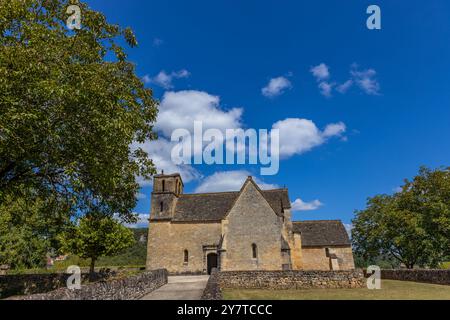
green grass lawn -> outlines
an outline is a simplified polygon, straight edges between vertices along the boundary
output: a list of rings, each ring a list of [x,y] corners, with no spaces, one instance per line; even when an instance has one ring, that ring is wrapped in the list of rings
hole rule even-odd
[[[382,290],[368,290],[367,288],[355,289],[326,289],[282,290],[247,290],[227,289],[223,290],[223,296],[225,300],[450,300],[450,286],[439,285],[402,281],[382,280]]]

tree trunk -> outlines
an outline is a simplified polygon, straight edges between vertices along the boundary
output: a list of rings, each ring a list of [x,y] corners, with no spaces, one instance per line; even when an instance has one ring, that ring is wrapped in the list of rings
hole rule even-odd
[[[92,279],[93,276],[95,272],[95,266],[96,258],[92,257],[91,259],[90,268],[90,278]]]

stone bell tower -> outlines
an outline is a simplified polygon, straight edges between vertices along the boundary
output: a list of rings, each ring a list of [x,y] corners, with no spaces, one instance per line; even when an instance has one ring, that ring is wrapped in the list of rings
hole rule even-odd
[[[184,186],[181,177],[179,173],[169,175],[165,175],[163,171],[161,174],[154,176],[153,190],[152,194],[151,203],[151,213],[150,218],[153,220],[169,220],[173,218],[174,209],[179,196],[183,191]]]

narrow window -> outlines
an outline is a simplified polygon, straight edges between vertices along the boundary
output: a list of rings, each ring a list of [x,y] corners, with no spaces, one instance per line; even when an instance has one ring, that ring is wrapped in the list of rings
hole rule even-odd
[[[164,203],[162,202],[160,202],[160,212],[163,212],[164,208]]]
[[[184,250],[184,263],[187,264],[188,264],[189,260],[189,254],[188,250]]]
[[[252,244],[252,255],[253,259],[257,259],[257,254],[258,256],[257,250],[257,246],[256,244]]]
[[[330,249],[329,248],[325,248],[326,257],[330,257]]]
[[[162,191],[165,192],[165,180],[162,180]]]

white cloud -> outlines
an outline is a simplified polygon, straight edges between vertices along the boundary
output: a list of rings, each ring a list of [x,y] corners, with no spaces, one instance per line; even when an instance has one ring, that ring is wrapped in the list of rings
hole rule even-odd
[[[346,130],[346,125],[342,122],[338,122],[340,123],[336,123],[327,125],[323,133],[323,137],[327,138],[330,137],[337,136],[341,136]]]
[[[148,197],[143,193],[140,192],[136,194],[136,198],[139,200],[145,199]]]
[[[343,83],[337,86],[336,90],[340,93],[344,94],[345,93],[351,88],[353,84],[353,80],[350,79]]]
[[[379,95],[380,87],[379,83],[375,77],[377,73],[374,69],[359,70],[357,65],[355,63],[352,67],[351,74],[355,82],[361,90],[363,90],[366,94],[371,95]]]
[[[153,161],[155,165],[158,172],[162,172],[160,171],[163,170],[167,173],[173,173],[177,172],[181,174],[183,181],[187,183],[188,182],[201,178],[201,174],[195,169],[191,166],[187,165],[175,165],[171,158],[171,153],[172,149],[175,144],[171,142],[164,138],[160,137],[158,140],[148,141],[142,144],[133,144],[132,149],[140,147],[147,152],[149,156]],[[142,177],[138,177],[138,182],[141,187],[144,186],[152,185],[152,181],[143,179]]]
[[[319,130],[313,121],[305,119],[293,118],[289,118],[278,122],[273,125],[273,129],[280,129],[280,157],[285,158],[292,156],[296,154],[301,154],[310,150],[315,147],[325,143],[330,138],[336,136],[341,136],[346,130],[345,126],[342,122],[328,125],[323,132]]]
[[[150,76],[148,75],[144,75],[142,78],[143,82],[146,84],[150,83],[152,80]]]
[[[183,69],[178,71],[167,73],[163,70],[161,71],[154,77],[153,78],[148,75],[144,75],[143,79],[145,83],[153,83],[167,90],[174,88],[173,84],[173,80],[176,79],[189,78],[190,74],[187,70]]]
[[[351,238],[351,233],[354,227],[352,224],[344,224],[344,226],[350,238]]]
[[[147,228],[149,224],[149,220],[148,222],[150,215],[148,214],[141,214],[135,213],[135,214],[137,218],[137,222],[132,224],[126,223],[124,225],[129,228]]]
[[[238,171],[233,171],[217,172],[212,175],[205,178],[202,182],[195,190],[196,193],[218,192],[233,191],[239,191],[248,177],[252,174],[248,171],[242,170],[236,170]],[[266,190],[275,189],[279,188],[277,185],[264,183],[264,182],[257,178],[254,178],[255,181],[261,189]]]
[[[312,67],[311,67],[310,71],[316,79],[319,82],[325,80],[327,80],[330,76],[329,68],[326,64],[322,63],[316,66]]]
[[[272,78],[267,85],[267,86],[262,89],[262,94],[266,97],[270,97],[270,98],[278,96],[282,94],[288,89],[292,87],[292,85],[290,81],[285,77],[279,77],[275,78]]]
[[[227,129],[241,128],[241,117],[243,112],[243,108],[236,108],[226,111],[221,109],[219,105],[221,99],[217,96],[211,95],[205,92],[189,90],[191,91],[166,92],[161,102],[159,109],[159,113],[155,129],[162,131],[165,136],[169,138],[174,130],[182,128],[193,132],[194,121],[202,121],[203,125],[203,130],[214,128],[218,129],[224,132]]]
[[[352,64],[350,72],[351,78],[344,82],[338,85],[334,82],[327,81],[331,78],[329,67],[323,63],[311,68],[310,71],[317,80],[319,89],[321,94],[326,97],[331,97],[334,89],[338,92],[342,94],[346,93],[355,83],[364,93],[371,95],[378,95],[380,90],[379,82],[375,79],[377,72],[373,69],[360,70],[357,64]]]
[[[296,212],[301,211],[313,211],[319,209],[319,208],[324,205],[318,200],[316,200],[309,202],[304,202],[302,199],[298,198],[291,204],[292,210],[292,211]]]
[[[320,92],[323,96],[327,97],[331,97],[333,88],[335,84],[324,81],[325,82],[320,82],[318,86],[319,86]]]
[[[158,118],[154,128],[159,134],[159,139],[155,141],[148,141],[142,144],[133,143],[132,148],[140,147],[149,154],[159,173],[162,169],[167,173],[179,172],[186,183],[202,178],[202,174],[190,165],[175,165],[171,157],[172,149],[179,142],[171,142],[170,137],[175,129],[187,129],[192,135],[194,121],[201,121],[203,125],[203,131],[213,128],[218,129],[223,132],[227,129],[236,129],[243,128],[241,118],[243,111],[242,107],[225,110],[220,107],[220,98],[206,92],[189,90],[187,91],[169,92],[165,93],[160,104]],[[280,129],[280,156],[285,158],[306,152],[326,142],[329,138],[342,136],[346,129],[342,122],[327,125],[322,133],[311,120],[301,119],[285,119],[274,124],[273,129]],[[232,186],[239,188],[248,175],[246,171],[238,171],[240,179],[234,179]],[[153,181],[146,181],[142,178],[138,178],[139,185],[144,186],[151,185]],[[225,189],[232,183],[225,180],[216,185],[223,184]],[[227,177],[233,174],[228,172]]]
[[[319,83],[318,86],[321,94],[326,97],[331,97],[333,88],[335,85],[335,83],[331,83],[327,81],[330,77],[329,67],[326,64],[322,63],[318,65],[311,68],[310,71],[317,81]]]

